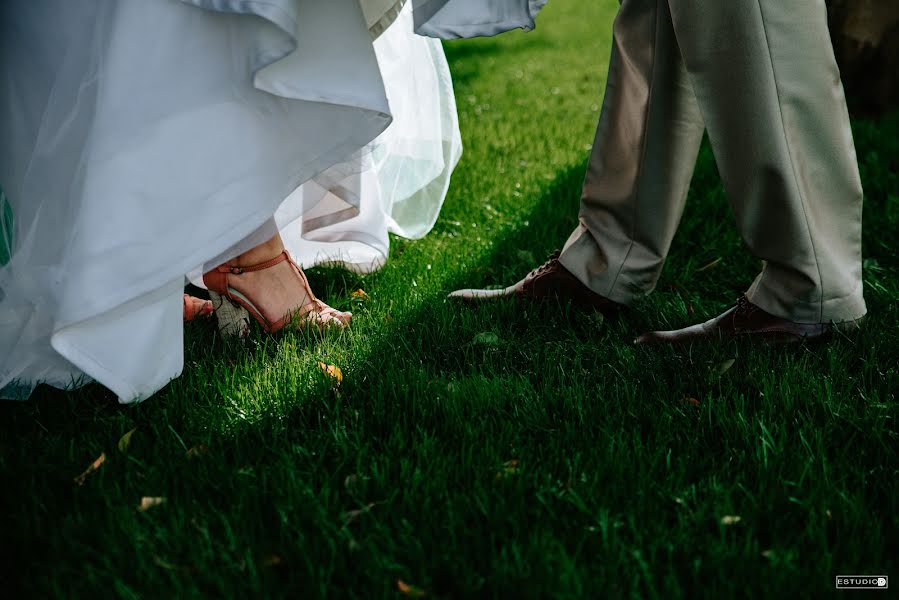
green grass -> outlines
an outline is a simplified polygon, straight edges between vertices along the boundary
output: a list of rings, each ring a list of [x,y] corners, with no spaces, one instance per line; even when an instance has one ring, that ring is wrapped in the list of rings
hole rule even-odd
[[[315,271],[313,284],[329,302],[356,313],[351,331],[319,338],[309,335],[254,336],[246,346],[220,343],[208,322],[188,325],[185,374],[146,403],[124,408],[96,384],[68,394],[42,388],[26,403],[0,403],[0,545],[4,554],[0,587],[39,596],[166,597],[273,595],[395,597],[400,579],[436,597],[503,596],[694,597],[818,596],[832,592],[834,574],[899,574],[899,442],[896,423],[899,382],[899,116],[853,124],[865,188],[865,289],[870,315],[863,333],[820,348],[759,348],[728,344],[686,349],[633,347],[627,342],[645,327],[687,324],[719,313],[749,284],[759,266],[740,244],[708,147],[702,151],[683,223],[658,289],[627,318],[611,323],[558,306],[493,305],[468,310],[446,301],[445,294],[456,287],[514,281],[562,243],[575,224],[580,187],[597,119],[616,3],[554,0],[533,33],[445,44],[455,77],[466,152],[437,228],[421,242],[395,241],[387,268],[367,278],[334,271]],[[345,376],[339,391],[332,390],[316,361],[339,365]],[[72,480],[103,451],[107,461],[80,486]],[[165,496],[168,502],[145,512],[135,510],[142,496]],[[136,426],[128,452],[117,450],[118,438]],[[348,298],[360,286],[372,297],[361,304]],[[209,453],[189,460],[185,450],[202,445]],[[720,258],[719,267],[699,272],[699,267]],[[724,516],[740,516],[737,524],[722,525]]]

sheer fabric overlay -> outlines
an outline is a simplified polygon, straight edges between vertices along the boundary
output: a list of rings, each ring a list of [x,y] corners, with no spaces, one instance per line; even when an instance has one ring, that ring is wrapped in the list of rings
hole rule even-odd
[[[226,260],[278,229],[304,264],[337,262],[364,271],[378,267],[387,255],[387,230],[416,238],[432,226],[460,151],[449,74],[437,43],[411,37],[412,13],[395,10],[399,4],[374,0],[148,0],[31,0],[0,4],[0,69],[8,83],[0,97],[0,386],[0,398],[26,398],[38,381],[65,388],[96,379],[125,402],[142,401],[179,374],[183,365],[182,288],[186,275]],[[378,37],[364,3],[377,2],[386,7],[374,24],[397,21]],[[507,5],[528,5],[527,0],[504,0]]]
[[[368,273],[383,265],[389,253],[389,233],[412,239],[421,238],[433,227],[448,189],[452,172],[461,155],[462,146],[450,72],[439,41],[414,34],[411,6],[407,4],[393,24],[373,43],[393,119],[387,130],[352,156],[315,176],[292,193],[263,227],[223,253],[209,259],[202,268],[208,269],[268,238],[276,231],[280,232],[287,248],[302,266],[339,266],[361,273]],[[193,283],[202,286],[202,269],[189,274]]]

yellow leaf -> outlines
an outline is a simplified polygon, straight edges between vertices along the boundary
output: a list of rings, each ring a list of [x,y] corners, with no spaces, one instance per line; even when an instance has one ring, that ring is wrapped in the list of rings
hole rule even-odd
[[[135,427],[129,431],[124,434],[120,439],[118,443],[118,448],[120,452],[126,452],[130,446],[132,437],[135,432],[136,432],[137,428]]]
[[[178,570],[178,566],[174,564],[164,560],[157,555],[153,556],[154,563],[163,568],[169,570]]]
[[[164,504],[168,500],[164,497],[142,497],[138,509],[140,512],[144,512],[150,509]]]
[[[275,567],[279,566],[283,564],[283,559],[279,556],[275,554],[264,556],[260,563],[264,567]]]
[[[104,452],[82,473],[73,480],[79,486],[83,485],[87,477],[92,473],[99,469],[106,460],[106,456]]]
[[[698,269],[697,272],[703,272],[707,270],[711,269],[717,266],[721,263],[722,259],[720,257]]]
[[[739,523],[743,519],[739,516],[735,515],[726,515],[721,518],[720,523],[725,526],[731,526]]]
[[[719,376],[723,375],[726,372],[735,364],[735,359],[729,359],[716,366],[715,370],[715,374]]]
[[[519,462],[516,458],[511,460],[507,461],[503,464],[503,468],[497,472],[496,479],[503,479],[511,477],[518,474],[519,470]]]
[[[336,388],[342,383],[343,377],[342,371],[339,367],[322,362],[318,362],[317,364],[326,376],[331,379],[332,386]]]
[[[396,583],[398,591],[402,594],[414,598],[423,598],[427,595],[425,591],[417,587],[407,583],[402,580],[398,579]]]
[[[199,458],[209,453],[209,448],[202,443],[187,450],[186,455],[188,459],[194,459]]]
[[[368,294],[362,289],[358,289],[351,293],[351,298],[355,300],[364,301],[368,301],[370,298]]]
[[[360,509],[358,509],[347,511],[342,515],[345,527],[351,524],[356,521],[359,517],[370,512],[372,508],[376,506],[376,503],[372,502]]]
[[[356,474],[351,474],[346,477],[344,481],[344,486],[348,491],[352,491],[358,488],[361,482],[361,478]]]
[[[700,406],[700,401],[693,397],[686,397],[679,400],[678,403],[681,405]]]

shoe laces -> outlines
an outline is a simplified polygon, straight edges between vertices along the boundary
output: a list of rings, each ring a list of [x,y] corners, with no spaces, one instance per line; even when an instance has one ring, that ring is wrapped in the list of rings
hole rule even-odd
[[[759,310],[759,307],[753,304],[744,296],[740,296],[736,302],[736,309],[734,316],[735,317],[739,316],[747,318]]]
[[[552,253],[552,254],[547,261],[532,271],[528,274],[527,278],[532,278],[540,275],[546,272],[557,264],[561,254],[561,251],[557,250]]]

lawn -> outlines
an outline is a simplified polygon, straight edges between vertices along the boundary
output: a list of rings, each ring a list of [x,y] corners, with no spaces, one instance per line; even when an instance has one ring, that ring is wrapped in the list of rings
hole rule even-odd
[[[541,15],[536,32],[445,44],[455,79],[465,151],[440,220],[431,235],[420,241],[394,240],[389,264],[378,274],[362,277],[341,271],[313,271],[313,285],[328,302],[356,313],[351,331],[323,336],[295,333],[268,338],[256,330],[246,345],[221,342],[209,321],[187,325],[184,374],[146,403],[122,407],[97,384],[69,393],[40,388],[28,403],[0,402],[0,544],[3,554],[0,588],[40,597],[170,597],[271,595],[376,597],[561,596],[677,598],[696,597],[820,596],[831,592],[836,574],[892,574],[899,578],[899,399],[899,115],[853,123],[865,189],[865,289],[870,315],[861,334],[820,347],[764,348],[728,343],[694,348],[634,348],[631,339],[647,327],[683,325],[711,317],[732,303],[760,269],[739,239],[708,147],[701,154],[684,219],[657,291],[615,323],[556,304],[529,306],[511,302],[466,309],[444,299],[456,287],[513,282],[559,247],[575,224],[581,185],[601,101],[616,1],[553,0]],[[103,453],[106,461],[79,485],[72,481]],[[324,374],[318,362],[341,368],[342,383]],[[165,498],[165,503],[138,510],[142,497]],[[361,287],[369,298],[350,298]]]

